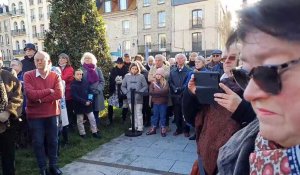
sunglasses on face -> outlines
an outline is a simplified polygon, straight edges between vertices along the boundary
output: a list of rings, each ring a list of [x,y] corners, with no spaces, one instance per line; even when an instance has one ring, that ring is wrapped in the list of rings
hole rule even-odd
[[[245,70],[241,68],[236,68],[232,69],[232,73],[235,80],[238,85],[244,90],[245,90],[251,78],[252,78],[259,88],[268,93],[275,95],[279,94],[282,88],[282,83],[280,75],[294,65],[300,63],[300,59],[296,60],[294,60],[278,65],[270,65],[260,66],[253,68],[250,72],[250,73]]]
[[[220,55],[212,55],[212,57],[220,57]]]
[[[236,56],[235,55],[231,55],[231,56],[222,57],[222,60],[225,61],[228,59],[230,61],[235,61],[236,60]]]

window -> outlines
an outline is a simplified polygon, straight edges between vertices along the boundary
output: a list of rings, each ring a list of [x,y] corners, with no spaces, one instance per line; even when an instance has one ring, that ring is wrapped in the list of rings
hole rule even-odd
[[[22,31],[25,31],[25,25],[24,21],[21,21],[20,25],[21,23],[21,27]]]
[[[148,47],[148,49],[151,49],[151,35],[145,35],[144,37],[145,43],[145,47]]]
[[[35,16],[34,9],[30,9],[31,17],[31,21],[34,21],[35,20]]]
[[[129,27],[130,29],[129,22],[128,20],[124,20],[126,21],[122,21],[122,28],[123,34],[128,34],[129,32]]]
[[[158,12],[158,27],[165,27],[166,24],[165,11],[160,11],[162,12]]]
[[[20,50],[20,46],[19,41],[16,41],[16,45],[14,46],[16,46],[16,50],[19,51]]]
[[[8,21],[6,19],[4,22],[4,31],[7,32],[8,30]]]
[[[124,52],[122,53],[126,53],[130,52],[130,45],[131,47],[130,42],[131,41],[127,40],[123,42],[123,46]]]
[[[34,24],[32,27],[32,31],[33,37],[37,37],[37,33],[36,26]]]
[[[47,18],[49,19],[51,14],[52,8],[51,4],[50,6],[49,4],[47,7]]]
[[[192,51],[201,51],[202,49],[202,34],[199,32],[195,32],[197,33],[192,33]]]
[[[42,20],[43,18],[43,7],[39,7],[38,12],[39,10],[39,20]]]
[[[18,26],[17,22],[13,22],[15,23],[13,24],[15,32],[17,32],[18,28]]]
[[[150,6],[150,0],[144,0],[143,2],[143,6]]]
[[[166,51],[166,34],[160,34],[158,35],[159,43],[159,51]]]
[[[3,37],[4,36],[0,35],[0,44],[3,45],[4,44]]]
[[[105,12],[107,13],[112,11],[111,8],[111,0],[105,0],[104,9]]]
[[[38,4],[41,4],[42,2],[42,0],[38,0]]]
[[[2,33],[2,22],[0,20],[0,33]]]
[[[19,8],[20,14],[24,14],[24,10],[23,3],[21,2],[19,2]]]
[[[23,40],[22,43],[22,48],[25,48],[26,42],[26,40]]]
[[[192,28],[201,28],[202,26],[203,13],[201,9],[196,9],[198,10],[193,10],[192,13]]]
[[[126,10],[127,8],[127,0],[122,0],[118,1],[120,2],[120,10]]]
[[[12,9],[12,13],[15,14],[17,13],[16,10],[17,12],[15,3],[12,3],[12,7],[11,7]]]
[[[162,4],[165,3],[165,0],[157,0],[158,4]]]
[[[10,43],[10,39],[7,33],[5,36],[6,44],[9,45]]]
[[[143,15],[144,19],[144,29],[152,28],[151,27],[151,17],[149,13]]]
[[[29,0],[29,4],[32,5],[34,5],[34,0]]]

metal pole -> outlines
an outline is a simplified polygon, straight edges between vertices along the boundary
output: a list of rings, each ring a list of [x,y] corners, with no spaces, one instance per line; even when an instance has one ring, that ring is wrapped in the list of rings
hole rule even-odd
[[[131,120],[132,118],[131,122],[132,120],[132,126],[131,124],[132,128],[132,133],[136,132],[135,131],[135,114],[134,116],[135,112],[134,106],[135,102],[135,89],[131,89],[131,111],[132,115]]]

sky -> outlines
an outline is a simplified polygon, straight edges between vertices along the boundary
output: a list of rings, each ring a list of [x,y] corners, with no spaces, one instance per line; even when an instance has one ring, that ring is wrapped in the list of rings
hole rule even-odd
[[[2,5],[3,4],[7,4],[8,2],[8,0],[0,0],[0,4]]]

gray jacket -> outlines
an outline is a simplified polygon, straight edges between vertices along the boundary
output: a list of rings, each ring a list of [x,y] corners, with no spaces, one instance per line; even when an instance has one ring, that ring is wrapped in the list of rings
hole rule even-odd
[[[96,111],[101,111],[105,109],[104,101],[104,97],[103,93],[105,82],[103,74],[100,68],[98,67],[95,69],[97,70],[96,72],[99,78],[99,81],[91,85],[89,85],[89,88],[93,87],[94,89],[98,90],[98,94],[94,94],[93,106],[93,110]],[[87,83],[87,72],[85,68],[83,67],[82,66],[83,74],[83,81],[84,79]]]
[[[237,132],[230,138],[226,144],[219,149],[218,160],[217,159],[218,170],[218,174],[221,175],[249,175],[250,168],[249,159],[250,153],[254,152],[255,140],[259,130],[259,124],[258,119],[255,119],[244,128]]]
[[[138,92],[147,92],[148,90],[148,85],[144,76],[145,75],[139,74],[134,75],[130,73],[129,73],[127,74],[126,74],[122,82],[121,89],[124,94],[126,94],[128,101],[128,103],[130,103],[131,95],[131,89],[135,89]],[[140,94],[136,94],[135,96],[135,100],[136,104],[142,104],[143,102],[143,96]]]

